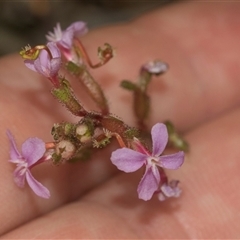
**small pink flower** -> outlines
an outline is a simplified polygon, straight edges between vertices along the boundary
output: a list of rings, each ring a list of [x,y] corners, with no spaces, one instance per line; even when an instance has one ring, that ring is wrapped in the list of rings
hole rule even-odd
[[[73,42],[73,38],[76,37],[84,35],[88,30],[85,22],[79,21],[72,23],[66,30],[62,31],[59,22],[57,25],[54,29],[54,33],[50,32],[46,36],[47,40],[52,42],[56,42],[58,46],[62,49],[63,48],[70,50],[72,47]]]
[[[56,77],[61,66],[61,53],[55,43],[50,42],[50,43],[47,44],[47,46],[51,54],[51,56],[48,51],[44,49],[42,49],[37,59],[33,60],[25,60],[24,62],[27,67],[32,70],[37,72],[50,79],[54,79]]]
[[[174,197],[179,197],[182,191],[181,190],[178,186],[179,182],[178,180],[173,180],[168,183],[164,183],[160,188],[160,192],[158,194],[158,199],[161,201],[163,201],[167,199],[167,198]]]
[[[43,198],[49,198],[50,194],[49,190],[45,187],[33,177],[30,171],[31,168],[38,163],[38,162],[43,156],[46,150],[45,145],[45,144],[41,139],[37,138],[30,138],[25,141],[22,145],[22,154],[18,151],[14,138],[10,131],[7,131],[7,135],[9,139],[10,143],[10,158],[12,158],[8,161],[14,163],[18,166],[17,167],[14,172],[14,180],[16,184],[20,187],[24,187],[25,183],[25,178],[31,188],[34,192],[37,195]]]
[[[149,153],[147,149],[138,141],[135,141],[138,151],[127,148],[118,149],[112,153],[111,158],[112,163],[117,166],[117,168],[125,172],[133,172],[137,170],[144,165],[146,166],[145,172],[139,184],[137,189],[138,193],[140,199],[147,200],[151,199],[152,195],[158,190],[160,181],[160,175],[158,167],[170,169],[176,169],[180,167],[183,163],[184,159],[184,153],[185,152],[181,151],[175,154],[160,156],[164,150],[167,144],[168,138],[168,133],[165,124],[158,123],[153,126],[151,131],[152,141],[152,153]]]
[[[163,73],[167,71],[168,69],[168,65],[165,63],[161,61],[151,61],[142,66],[142,71],[146,71],[152,74],[158,75]]]

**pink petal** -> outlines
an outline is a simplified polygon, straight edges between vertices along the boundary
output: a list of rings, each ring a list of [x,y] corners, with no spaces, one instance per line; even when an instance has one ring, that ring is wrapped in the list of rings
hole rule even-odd
[[[61,58],[56,58],[52,59],[50,63],[51,67],[50,74],[51,77],[56,76],[56,75],[58,72],[60,68],[61,64]]]
[[[22,148],[22,154],[28,164],[28,168],[29,167],[39,160],[42,157],[46,150],[45,145],[45,144],[41,139],[37,138],[29,138],[23,143]]]
[[[36,195],[37,195],[43,198],[48,198],[50,197],[50,193],[48,189],[45,187],[33,177],[30,171],[27,171],[26,174],[26,179],[29,185]]]
[[[62,35],[62,39],[59,41],[59,45],[60,43],[64,48],[69,49],[71,49],[74,35],[74,29],[72,28],[69,29],[64,31]]]
[[[15,170],[13,174],[15,183],[17,184],[17,186],[22,188],[22,186],[23,188],[25,184],[26,168],[25,170],[22,166],[18,166]]]
[[[158,199],[161,201],[163,201],[167,198],[174,197],[179,197],[182,191],[178,186],[179,182],[178,180],[172,180],[171,182],[167,184],[168,183],[164,183],[161,187],[161,191],[158,195]]]
[[[11,160],[9,161],[14,162],[17,160],[22,158],[22,157],[18,150],[16,146],[16,143],[14,138],[12,134],[8,129],[6,133],[9,139],[10,143],[10,156]]]
[[[50,69],[50,59],[48,54],[46,50],[42,50],[39,56],[34,62],[35,70],[36,68],[37,72],[41,74],[46,77],[49,77]]]
[[[74,35],[77,36],[81,36],[87,33],[88,29],[86,23],[81,21],[78,21],[73,23],[68,27],[71,28],[71,26],[74,30]]]
[[[81,36],[85,34],[88,30],[85,22],[77,21],[79,22],[75,22],[72,24],[63,32],[61,41],[59,41],[59,44],[63,46],[64,48],[69,49],[72,47],[73,41],[74,36]]]
[[[168,184],[166,184],[166,183],[161,186],[161,190],[166,197],[179,197],[181,193],[181,189],[177,186],[179,182],[179,181],[174,180],[172,181]]]
[[[119,149],[115,150],[117,151],[112,152],[111,159],[112,163],[117,166],[117,168],[125,172],[133,172],[140,168],[144,163],[146,160],[146,155],[140,153],[128,148],[123,148]]]
[[[51,77],[56,75],[60,68],[61,64],[61,53],[59,49],[56,45],[55,43],[51,42],[52,43],[48,43],[47,46],[48,47],[50,51],[52,56],[51,57],[47,51],[43,49],[40,54],[38,58],[35,60],[34,64],[35,68],[37,71],[38,72],[46,77]]]
[[[36,61],[39,59],[40,63],[42,67],[42,68],[46,69],[44,68],[49,68],[50,64],[50,57],[48,52],[44,49],[42,50],[41,51],[37,60]]]
[[[169,186],[170,185],[164,184],[163,184],[161,188],[161,190],[164,194],[165,196],[170,197],[174,196],[175,194],[175,193],[174,189]]]
[[[34,63],[36,62],[33,60],[24,60],[24,62],[25,66],[29,68],[29,69],[33,71],[38,72],[37,69],[36,70]]]
[[[155,156],[159,156],[164,150],[167,144],[168,140],[168,135],[167,128],[164,124],[160,123],[158,123],[153,126],[151,131],[152,141],[152,155]]]
[[[159,61],[152,61],[148,63],[143,66],[143,69],[149,72],[150,73],[154,74],[158,74],[166,72],[168,69],[168,65],[166,63]]]
[[[47,48],[48,47],[50,51],[52,56],[50,57],[53,58],[61,58],[61,52],[57,46],[56,43],[52,42],[50,42],[47,44]]]
[[[139,198],[144,200],[146,201],[151,199],[154,193],[158,188],[160,180],[160,176],[157,167],[153,166],[149,167],[148,166],[138,186],[138,190],[137,188]]]
[[[158,195],[159,202],[160,201],[165,201],[167,198],[161,191]]]
[[[169,169],[177,169],[183,164],[184,160],[184,152],[182,151],[179,152],[174,154],[162,156],[159,157],[159,161],[158,165],[161,167]]]

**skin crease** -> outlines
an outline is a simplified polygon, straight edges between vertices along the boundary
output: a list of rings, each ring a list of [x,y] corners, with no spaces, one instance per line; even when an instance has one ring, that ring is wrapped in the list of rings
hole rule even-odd
[[[0,168],[0,197],[2,205],[0,209],[1,222],[0,231],[2,239],[27,238],[109,238],[114,239],[149,238],[160,239],[183,238],[239,238],[240,204],[239,177],[240,157],[240,112],[239,108],[240,98],[240,68],[238,67],[240,52],[239,44],[240,40],[239,26],[240,3],[231,3],[185,2],[168,6],[145,15],[130,23],[94,30],[82,39],[91,56],[95,56],[97,47],[107,41],[116,48],[116,57],[105,66],[92,72],[106,90],[112,112],[123,118],[129,125],[134,125],[134,120],[129,103],[131,99],[130,93],[117,88],[121,79],[136,79],[139,68],[145,62],[159,57],[171,66],[166,74],[154,79],[149,89],[151,93],[153,111],[148,123],[149,127],[156,123],[170,118],[190,143],[191,149],[187,155],[183,166],[177,171],[168,171],[168,177],[180,180],[183,193],[179,199],[174,199],[161,203],[154,196],[151,201],[145,202],[138,199],[136,189],[142,175],[142,171],[130,174],[119,172],[109,163],[110,151],[116,149],[117,145],[112,144],[109,148],[96,154],[92,160],[87,163],[69,164],[57,167],[46,164],[33,169],[33,175],[50,189],[52,197],[48,200],[41,199],[34,195],[27,185],[24,189],[20,189],[13,183],[12,174],[14,166],[6,161],[9,157],[9,144],[5,134],[7,128],[11,129],[19,145],[30,136],[37,136],[45,141],[51,141],[49,130],[54,122],[61,122],[62,120],[77,121],[77,119],[62,109],[49,93],[50,87],[49,82],[24,67],[22,59],[17,55],[6,56],[0,60],[0,107],[1,111],[0,126],[1,157]],[[73,82],[74,89],[78,89],[78,94],[85,98],[85,93]],[[83,101],[90,110],[94,108],[94,104],[87,104],[87,98]]]

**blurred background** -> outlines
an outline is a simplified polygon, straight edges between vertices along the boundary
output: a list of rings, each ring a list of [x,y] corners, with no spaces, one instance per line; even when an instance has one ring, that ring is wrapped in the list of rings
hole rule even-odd
[[[63,1],[59,0],[30,0],[26,1],[6,0],[0,0],[0,56],[15,52],[19,52],[21,48],[29,44],[32,46],[46,42],[45,36],[48,31],[52,31],[57,22],[60,22],[63,29],[65,28],[74,21],[82,20],[88,23],[88,27],[91,29],[101,26],[130,20],[146,12],[158,7],[162,7],[168,4],[175,2],[177,0],[67,0]]]

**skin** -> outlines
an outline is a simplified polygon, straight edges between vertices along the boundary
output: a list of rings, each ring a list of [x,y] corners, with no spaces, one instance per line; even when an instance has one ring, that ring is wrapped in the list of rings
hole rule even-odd
[[[0,170],[0,197],[2,205],[0,212],[1,219],[0,232],[3,239],[18,238],[112,238],[150,238],[159,239],[182,238],[239,238],[240,204],[239,178],[240,160],[240,112],[239,108],[240,98],[240,73],[239,62],[240,50],[239,45],[240,39],[239,24],[240,3],[184,2],[159,9],[145,15],[130,23],[94,30],[81,40],[89,51],[90,56],[95,56],[97,47],[107,41],[116,47],[117,56],[105,66],[93,72],[105,90],[110,103],[111,111],[121,117],[131,126],[135,124],[130,105],[131,93],[117,88],[121,79],[137,79],[139,67],[145,62],[159,57],[171,66],[166,74],[154,79],[149,89],[151,93],[153,110],[148,123],[149,129],[154,123],[171,119],[189,142],[191,148],[180,170],[167,172],[170,179],[180,179],[183,193],[179,199],[172,199],[162,203],[155,198],[147,202],[138,199],[136,189],[142,175],[143,170],[129,174],[117,171],[115,166],[111,165],[109,158],[111,151],[119,147],[113,144],[107,149],[96,154],[92,160],[86,163],[68,164],[56,167],[46,163],[32,170],[34,176],[51,191],[51,197],[48,201],[37,197],[28,186],[20,190],[13,181],[12,176],[14,165],[7,162],[9,158],[9,144],[5,134],[6,129],[10,128],[16,138],[19,145],[30,136],[37,136],[45,141],[52,140],[49,131],[54,123],[64,120],[77,121],[77,119],[62,109],[49,93],[50,83],[37,74],[25,68],[22,59],[16,55],[6,56],[0,60],[0,100],[1,117],[0,131],[1,153]],[[88,109],[94,109],[94,105],[89,102],[84,94],[75,82],[73,85]]]

